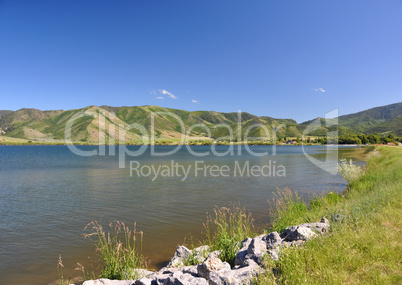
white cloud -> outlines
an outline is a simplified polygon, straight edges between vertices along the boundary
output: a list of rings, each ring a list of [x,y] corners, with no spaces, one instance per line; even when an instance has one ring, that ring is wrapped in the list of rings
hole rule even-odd
[[[157,99],[164,99],[164,97],[160,96],[158,97],[155,98]]]
[[[193,99],[192,98],[192,103],[198,103],[198,101]]]
[[[314,88],[314,91],[319,92],[325,93],[326,91],[322,88]]]
[[[149,94],[154,95],[156,95],[157,94],[155,90],[151,90],[150,89]]]
[[[165,89],[160,89],[159,92],[160,94],[167,95],[171,98],[173,99],[177,99],[177,96],[176,96],[170,92]]]

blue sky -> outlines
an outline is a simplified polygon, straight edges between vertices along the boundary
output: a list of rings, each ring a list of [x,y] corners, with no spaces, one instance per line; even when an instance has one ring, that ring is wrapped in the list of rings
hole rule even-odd
[[[25,107],[37,108],[42,110],[81,108],[90,105],[130,106],[153,105],[189,110],[212,110],[230,112],[240,109],[250,113],[278,118],[292,118],[300,122],[323,115],[337,107],[341,115],[402,101],[402,1],[371,1],[367,0],[341,1],[232,1],[179,1],[99,0],[85,1],[0,0],[0,109],[16,110]]]

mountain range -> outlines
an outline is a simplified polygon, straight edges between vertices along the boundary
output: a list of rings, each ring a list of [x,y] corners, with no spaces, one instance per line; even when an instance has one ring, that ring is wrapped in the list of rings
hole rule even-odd
[[[402,102],[374,108],[352,114],[341,116],[335,119],[327,119],[319,118],[299,124],[294,119],[279,119],[266,116],[258,116],[247,113],[227,113],[212,111],[189,111],[152,106],[117,107],[103,106],[89,106],[81,109],[41,111],[42,110],[24,108],[16,111],[0,110],[0,135],[4,138],[11,138],[50,142],[64,142],[66,126],[71,125],[71,140],[75,142],[84,142],[93,143],[104,142],[108,143],[122,141],[123,136],[125,142],[138,142],[151,135],[151,129],[156,140],[179,140],[182,130],[188,133],[187,140],[200,140],[230,137],[243,139],[253,137],[272,137],[273,127],[277,129],[276,137],[301,137],[302,135],[325,136],[328,132],[337,131],[341,135],[373,134],[385,135],[392,133],[397,136],[402,136]]]

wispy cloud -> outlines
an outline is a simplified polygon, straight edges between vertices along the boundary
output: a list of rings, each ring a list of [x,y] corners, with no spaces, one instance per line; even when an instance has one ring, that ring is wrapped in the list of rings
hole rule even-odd
[[[322,88],[314,88],[314,91],[319,92],[325,93],[326,91]]]
[[[152,95],[157,95],[156,98],[157,99],[165,99],[165,96],[167,96],[173,99],[177,99],[177,96],[170,92],[165,89],[160,89],[158,90],[151,90],[147,92]],[[164,96],[159,96],[162,95]]]
[[[192,99],[192,103],[198,103],[198,101],[194,99]]]
[[[177,99],[177,96],[176,96],[172,93],[168,91],[165,89],[160,89],[159,92],[160,94],[167,95],[171,98],[173,99]]]

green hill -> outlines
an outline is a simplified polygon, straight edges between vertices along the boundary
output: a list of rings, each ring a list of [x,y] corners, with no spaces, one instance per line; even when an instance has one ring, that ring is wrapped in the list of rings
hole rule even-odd
[[[13,111],[7,110],[0,110],[0,118],[5,115]]]
[[[345,115],[338,117],[338,124],[332,125],[333,120],[329,119],[317,118],[318,119],[321,126],[322,127],[308,133],[312,135],[324,135],[329,131],[338,131],[340,135],[350,135],[365,134],[367,135],[375,133],[382,135],[392,133],[398,136],[402,136],[402,117],[402,102],[373,108],[356,113]],[[304,121],[301,125],[305,128],[313,122],[314,120],[305,122]]]
[[[333,124],[333,120],[327,120],[320,118],[299,124],[293,119],[277,119],[266,116],[257,116],[244,112],[240,114],[241,125],[238,124],[239,114],[235,112],[227,113],[212,111],[189,111],[152,106],[117,107],[103,106],[89,106],[81,109],[44,111],[24,108],[16,111],[0,111],[0,134],[9,137],[36,141],[55,142],[64,142],[66,126],[71,123],[71,140],[75,142],[102,143],[129,142],[141,142],[145,137],[159,140],[178,141],[181,137],[182,132],[187,134],[186,140],[239,139],[261,139],[268,140],[274,138],[273,128],[277,129],[276,135],[280,138],[289,137],[301,137],[303,133],[312,135],[325,136],[328,131],[338,131],[340,135],[380,133],[384,134],[393,133],[398,136],[402,136],[402,103],[374,108],[357,113],[338,117],[339,124]]]

